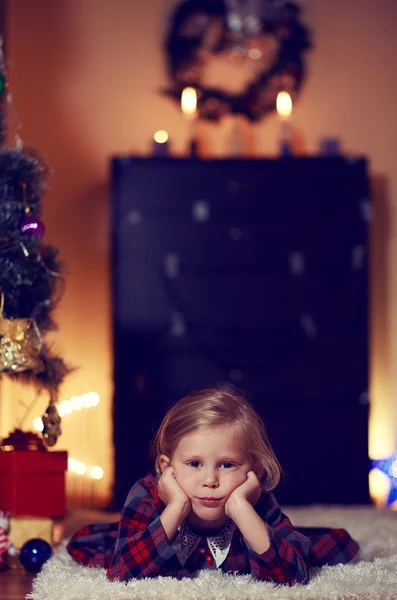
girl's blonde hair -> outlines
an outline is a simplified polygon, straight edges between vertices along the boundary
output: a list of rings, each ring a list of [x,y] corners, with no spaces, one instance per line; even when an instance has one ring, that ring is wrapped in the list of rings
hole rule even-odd
[[[179,401],[167,412],[153,441],[153,452],[156,457],[155,467],[158,474],[160,473],[159,459],[162,454],[171,457],[179,442],[186,435],[201,430],[219,426],[229,426],[231,434],[237,434],[243,449],[250,457],[255,473],[262,482],[262,487],[266,492],[275,488],[280,479],[280,466],[270,444],[263,422],[250,404],[241,394],[223,389],[205,389],[187,395]]]

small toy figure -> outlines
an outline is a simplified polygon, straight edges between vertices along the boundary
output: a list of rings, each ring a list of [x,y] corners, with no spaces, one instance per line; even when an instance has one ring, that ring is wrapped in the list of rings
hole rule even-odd
[[[10,529],[9,524],[11,517],[11,513],[0,510],[0,570],[6,569],[5,556],[8,550],[12,545],[8,537],[9,529]]]

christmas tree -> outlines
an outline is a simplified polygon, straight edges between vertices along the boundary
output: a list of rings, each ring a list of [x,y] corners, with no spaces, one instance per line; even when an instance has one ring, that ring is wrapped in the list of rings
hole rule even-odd
[[[0,37],[0,376],[7,376],[32,386],[40,393],[46,391],[49,395],[49,405],[43,417],[43,439],[49,447],[55,444],[60,433],[60,418],[56,406],[60,384],[70,370],[62,358],[55,354],[46,339],[46,333],[57,329],[52,314],[63,293],[65,279],[58,249],[42,243],[45,227],[40,217],[42,199],[49,176],[49,168],[36,150],[25,147],[18,132]],[[26,436],[36,434],[25,434],[18,429],[2,443],[11,446],[27,444]]]

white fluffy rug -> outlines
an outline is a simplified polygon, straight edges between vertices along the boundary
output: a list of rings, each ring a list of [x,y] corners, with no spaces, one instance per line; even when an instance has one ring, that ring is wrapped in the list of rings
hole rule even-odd
[[[82,567],[73,562],[66,551],[64,545],[59,548],[34,581],[32,593],[26,597],[32,600],[234,600],[397,600],[397,512],[377,511],[373,508],[319,507],[310,507],[285,509],[295,526],[325,526],[346,528],[360,544],[362,549],[359,559],[353,563],[319,569],[312,572],[310,585],[289,587],[254,581],[250,576],[233,576],[214,571],[203,571],[194,579],[177,580],[170,577],[160,577],[156,579],[136,580],[125,583],[107,581],[104,569]]]

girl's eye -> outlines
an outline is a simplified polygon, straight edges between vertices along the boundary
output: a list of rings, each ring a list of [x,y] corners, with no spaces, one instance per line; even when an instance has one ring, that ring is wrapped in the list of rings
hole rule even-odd
[[[190,466],[194,468],[198,468],[200,466],[200,462],[198,461],[190,461],[186,464],[188,464],[188,466]]]
[[[221,464],[224,469],[229,469],[234,467],[236,465],[233,463],[229,462],[225,462]]]

